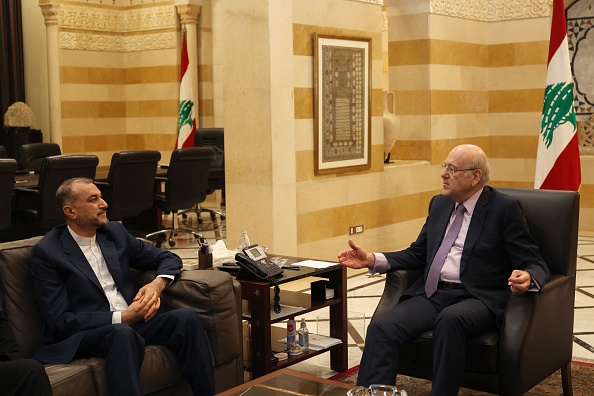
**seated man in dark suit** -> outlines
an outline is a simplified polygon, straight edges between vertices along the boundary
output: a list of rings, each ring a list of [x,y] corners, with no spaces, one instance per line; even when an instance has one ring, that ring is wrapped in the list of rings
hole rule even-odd
[[[52,391],[51,386],[43,365],[32,359],[23,359],[20,355],[9,324],[0,311],[0,393],[4,396],[52,396]]]
[[[158,314],[161,293],[180,271],[182,264],[178,256],[141,241],[129,234],[120,223],[107,221],[106,213],[107,205],[91,179],[75,178],[63,183],[57,191],[57,202],[64,212],[66,223],[56,227],[34,246],[32,253],[32,275],[38,304],[45,323],[42,341],[35,353],[35,358],[44,363],[67,363],[76,358],[102,357],[106,359],[107,378],[110,395],[141,395],[139,372],[144,358],[145,345],[165,345],[175,353],[195,395],[214,395],[214,375],[207,336],[197,315],[192,309],[180,309]],[[152,282],[136,290],[129,273],[130,266],[141,269],[156,269],[157,275]]]
[[[461,144],[451,151],[442,166],[441,174],[443,191],[431,200],[427,219],[416,241],[405,250],[388,253],[368,253],[349,240],[350,249],[337,254],[341,263],[352,268],[369,268],[372,273],[384,273],[392,269],[420,269],[425,271],[423,276],[404,293],[399,302],[392,310],[373,321],[369,326],[357,384],[365,386],[372,384],[395,384],[398,367],[400,346],[429,330],[433,330],[433,379],[431,396],[457,395],[465,362],[467,338],[501,326],[506,305],[511,293],[521,293],[540,290],[550,277],[549,271],[540,255],[539,248],[530,233],[519,202],[486,185],[489,179],[489,167],[486,155],[478,146]]]

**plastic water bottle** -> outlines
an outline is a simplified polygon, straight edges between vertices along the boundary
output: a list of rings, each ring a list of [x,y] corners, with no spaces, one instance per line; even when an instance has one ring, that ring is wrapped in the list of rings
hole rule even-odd
[[[238,250],[241,251],[251,245],[249,239],[247,232],[247,230],[243,230],[240,239],[239,246]]]
[[[295,347],[296,324],[296,323],[293,317],[291,317],[287,322],[287,348],[290,349],[294,349]]]
[[[302,318],[301,321],[299,333],[299,345],[302,349],[304,351],[308,351],[309,349],[309,332],[306,326],[305,318]]]

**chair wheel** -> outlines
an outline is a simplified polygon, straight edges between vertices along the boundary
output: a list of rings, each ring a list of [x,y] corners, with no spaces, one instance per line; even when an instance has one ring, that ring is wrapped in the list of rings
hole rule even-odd
[[[184,213],[182,214],[181,215],[183,219],[187,219],[187,214]]]
[[[199,216],[197,220],[199,224],[202,224],[203,222],[203,218],[202,220]]]
[[[170,247],[174,247],[176,245],[175,241],[171,240],[169,240],[168,243]]]
[[[225,220],[226,218],[226,216],[221,215],[220,218],[221,216],[221,220]]]

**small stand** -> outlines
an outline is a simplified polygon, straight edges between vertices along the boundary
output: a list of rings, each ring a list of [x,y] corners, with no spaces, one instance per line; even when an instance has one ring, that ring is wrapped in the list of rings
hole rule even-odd
[[[199,268],[200,270],[211,269],[213,269],[213,254],[211,253],[206,253],[206,254],[201,251],[200,250],[198,256]]]

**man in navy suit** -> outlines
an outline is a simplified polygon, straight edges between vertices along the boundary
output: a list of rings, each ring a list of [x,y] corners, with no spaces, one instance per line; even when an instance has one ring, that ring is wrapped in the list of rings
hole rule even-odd
[[[107,377],[110,395],[141,395],[140,372],[146,345],[164,345],[175,353],[195,395],[214,395],[214,380],[211,356],[206,334],[196,313],[191,309],[180,309],[158,314],[161,293],[179,273],[182,266],[180,258],[175,254],[161,250],[130,235],[120,223],[107,221],[106,213],[107,205],[91,179],[75,178],[62,183],[56,194],[57,202],[64,212],[66,224],[56,227],[34,246],[32,253],[32,275],[38,304],[45,323],[42,341],[35,352],[35,358],[44,363],[67,363],[76,358],[105,357]],[[155,268],[157,275],[152,282],[137,290],[134,286],[128,270],[133,267],[143,270]]]
[[[387,253],[368,253],[349,240],[350,249],[337,254],[341,263],[352,268],[369,268],[371,273],[384,273],[393,269],[423,269],[425,275],[408,289],[394,308],[369,325],[357,383],[365,387],[371,384],[394,384],[398,368],[400,346],[426,331],[433,330],[433,378],[431,396],[457,395],[465,362],[467,338],[500,326],[510,294],[539,290],[551,276],[541,256],[537,244],[530,233],[519,202],[486,185],[489,179],[489,167],[486,155],[478,146],[461,144],[451,151],[442,166],[442,193],[431,200],[427,219],[416,241],[402,251]],[[455,227],[458,211],[461,221]],[[434,288],[429,287],[433,273]]]

